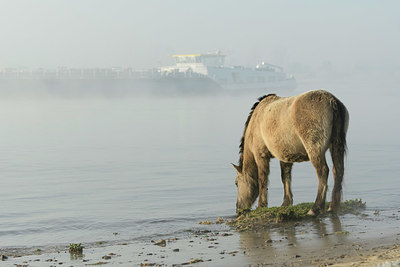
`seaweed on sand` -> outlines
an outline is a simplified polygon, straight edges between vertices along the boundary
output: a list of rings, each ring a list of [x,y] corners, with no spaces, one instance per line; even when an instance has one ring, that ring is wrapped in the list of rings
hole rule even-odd
[[[235,219],[228,222],[228,224],[237,230],[241,231],[255,229],[261,226],[278,224],[284,222],[297,221],[309,218],[313,218],[307,214],[307,213],[313,205],[315,203],[301,203],[293,206],[277,207],[266,208],[264,207],[243,212]],[[361,210],[365,209],[366,203],[359,199],[352,200],[347,200],[341,203],[340,211],[339,214],[344,214],[349,213],[359,215]],[[327,208],[330,203],[326,203]]]
[[[83,248],[84,248],[81,243],[77,244],[73,243],[71,243],[69,247],[69,250],[70,254],[82,254],[83,252]]]

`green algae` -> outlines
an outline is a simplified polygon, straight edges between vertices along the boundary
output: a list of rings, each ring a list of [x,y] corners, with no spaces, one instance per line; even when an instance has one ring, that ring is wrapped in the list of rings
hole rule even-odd
[[[84,247],[83,247],[81,243],[77,244],[73,243],[71,243],[69,247],[69,250],[70,254],[82,254],[83,250]]]
[[[258,208],[254,210],[241,211],[236,219],[227,222],[227,224],[240,231],[256,229],[261,227],[286,222],[299,221],[315,217],[307,214],[307,213],[315,203],[301,203],[293,206],[275,207],[268,208],[264,207]],[[360,215],[360,212],[366,208],[366,203],[359,199],[352,200],[347,200],[341,203],[339,214],[351,214]],[[326,203],[326,209],[327,209],[330,203]]]
[[[347,200],[341,203],[339,214],[349,214],[360,215],[362,210],[365,210],[366,206],[366,202],[363,202],[362,199],[359,199],[357,198],[353,200]]]

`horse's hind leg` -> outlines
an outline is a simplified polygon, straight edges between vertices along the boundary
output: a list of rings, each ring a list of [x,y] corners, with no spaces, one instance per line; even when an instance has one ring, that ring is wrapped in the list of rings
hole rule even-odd
[[[315,202],[313,206],[308,213],[310,215],[317,215],[323,211],[324,212],[327,189],[327,183],[329,171],[328,165],[327,165],[324,152],[316,155],[310,155],[309,153],[310,160],[316,170],[319,182],[317,196]]]
[[[291,172],[293,164],[294,163],[287,163],[280,161],[281,173],[282,182],[284,187],[284,197],[283,201],[282,206],[289,206],[293,204],[293,198],[291,190]]]
[[[330,151],[333,163],[334,185],[332,192],[332,200],[329,208],[328,211],[337,212],[339,208],[341,200],[342,190],[342,184],[344,173],[344,148],[338,147],[340,146],[331,145],[330,147]]]

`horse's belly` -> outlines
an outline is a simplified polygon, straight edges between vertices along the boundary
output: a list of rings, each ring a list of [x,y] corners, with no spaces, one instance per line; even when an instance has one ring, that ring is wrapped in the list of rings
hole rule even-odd
[[[299,162],[308,161],[309,159],[307,154],[296,153],[292,154],[291,153],[287,153],[280,156],[280,158],[276,157],[277,158],[281,161],[286,162],[294,163],[295,162]]]
[[[286,162],[301,162],[309,160],[308,155],[301,141],[298,137],[289,138],[290,142],[287,142],[287,140],[276,140],[271,144],[267,144],[268,149],[273,156],[281,161]]]

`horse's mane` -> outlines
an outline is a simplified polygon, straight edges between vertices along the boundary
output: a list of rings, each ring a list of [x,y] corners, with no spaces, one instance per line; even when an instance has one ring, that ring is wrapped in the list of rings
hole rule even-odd
[[[244,149],[245,137],[246,131],[252,116],[254,111],[260,102],[264,99],[270,96],[276,96],[276,94],[270,94],[266,95],[259,97],[257,102],[253,104],[253,105],[246,121],[245,124],[243,135],[239,146],[240,150],[239,152],[240,156],[239,161],[239,166],[242,170],[243,164],[243,155]]]

